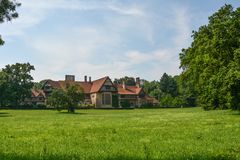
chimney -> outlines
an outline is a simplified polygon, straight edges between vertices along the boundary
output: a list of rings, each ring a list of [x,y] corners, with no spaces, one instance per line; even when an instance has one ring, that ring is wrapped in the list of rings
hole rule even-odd
[[[84,78],[84,82],[87,82],[87,76],[85,74]]]
[[[139,89],[140,87],[140,78],[138,76],[136,79],[136,85]]]
[[[126,89],[126,85],[124,80],[122,83],[123,90],[124,89]]]
[[[73,75],[65,75],[65,81],[73,81],[74,83],[75,80],[75,76]]]
[[[89,81],[91,84],[91,76],[89,76]]]

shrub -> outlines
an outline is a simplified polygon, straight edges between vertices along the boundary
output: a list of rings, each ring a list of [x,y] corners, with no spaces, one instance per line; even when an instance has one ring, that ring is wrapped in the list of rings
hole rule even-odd
[[[128,101],[130,100],[123,100],[121,103],[121,107],[124,108],[130,108],[131,106],[130,102]]]

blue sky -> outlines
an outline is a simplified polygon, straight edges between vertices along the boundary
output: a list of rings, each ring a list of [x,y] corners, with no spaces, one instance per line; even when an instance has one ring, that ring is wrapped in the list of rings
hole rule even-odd
[[[32,74],[36,82],[37,81],[50,78],[55,80],[64,79],[64,74],[71,74],[76,75],[76,80],[83,80],[84,75],[92,76],[93,80],[107,75],[113,78],[118,78],[126,75],[129,76],[140,77],[149,80],[159,80],[161,76],[164,72],[173,75],[179,74],[181,71],[179,68],[179,54],[182,48],[188,47],[192,41],[191,36],[191,31],[196,30],[202,25],[207,24],[208,18],[212,14],[225,4],[232,4],[235,8],[240,6],[240,1],[236,0],[229,1],[223,0],[173,0],[169,1],[163,0],[57,0],[18,0],[23,4],[18,10],[21,17],[11,22],[0,24],[0,33],[6,42],[4,46],[0,47],[0,68],[2,68],[7,64],[12,64],[18,62],[29,62],[34,65],[36,70]]]

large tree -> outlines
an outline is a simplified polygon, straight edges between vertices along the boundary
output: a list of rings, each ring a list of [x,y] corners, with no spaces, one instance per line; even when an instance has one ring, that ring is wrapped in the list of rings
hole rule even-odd
[[[181,67],[183,70],[182,78],[186,81],[189,86],[194,86],[194,90],[198,92],[198,103],[206,109],[227,108],[240,109],[240,8],[235,9],[234,11],[232,5],[225,5],[219,9],[216,13],[209,17],[209,24],[200,27],[198,31],[194,31],[192,37],[193,37],[193,41],[190,47],[186,49],[183,49],[180,55]]]
[[[83,89],[78,85],[68,85],[66,89],[67,90],[57,89],[53,91],[48,99],[48,104],[53,107],[59,110],[59,111],[63,109],[67,109],[69,113],[70,112],[73,113],[75,112],[75,108],[82,100],[83,102],[84,96]]]
[[[20,7],[20,3],[19,3],[15,0],[0,0],[0,23],[3,23],[5,21],[10,21],[14,18],[17,18],[18,16],[18,12],[17,14],[16,9],[19,5]],[[4,43],[4,41],[2,39],[0,34],[0,45],[3,45]]]
[[[161,78],[160,81],[160,90],[164,93],[169,94],[174,97],[176,97],[178,93],[177,87],[177,83],[175,79],[171,76],[166,73],[164,73]]]
[[[8,84],[7,81],[8,77],[6,73],[1,71],[0,72],[0,107],[7,103],[7,94],[8,96],[7,89]]]
[[[31,89],[33,86],[33,81],[32,83],[33,78],[30,74],[33,69],[34,71],[34,66],[28,63],[15,63],[17,64],[10,65],[6,65],[2,70],[1,77],[3,78],[0,78],[0,88],[3,87],[5,91],[0,94],[5,97],[3,101],[8,103],[4,104],[6,105],[17,106],[21,104],[26,98],[30,97],[31,93]],[[1,85],[1,82],[2,83],[4,84]]]

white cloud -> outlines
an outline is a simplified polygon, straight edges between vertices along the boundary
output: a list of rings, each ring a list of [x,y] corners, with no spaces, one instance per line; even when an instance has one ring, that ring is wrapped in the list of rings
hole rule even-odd
[[[82,11],[103,10],[111,11],[121,15],[130,16],[144,16],[144,12],[140,8],[135,5],[136,6],[128,6],[120,5],[111,1],[88,1],[70,0],[72,1],[64,0],[53,0],[49,1],[37,0],[32,1],[28,0],[21,0],[22,6],[18,9],[20,14],[19,18],[9,23],[4,23],[2,26],[1,24],[0,33],[3,33],[3,36],[8,36],[23,35],[26,30],[27,29],[33,27],[37,25],[43,20],[47,17],[48,13],[55,10],[78,10]]]
[[[171,46],[157,46],[154,37],[157,33],[155,28],[161,28],[161,26],[154,26],[155,19],[151,19],[151,15],[138,5],[123,5],[114,1],[104,1],[54,0],[48,1],[36,0],[32,1],[28,0],[23,0],[20,14],[20,18],[13,21],[11,25],[7,24],[1,25],[0,32],[7,36],[21,35],[26,45],[33,50],[33,54],[37,59],[34,63],[36,70],[34,73],[35,80],[41,80],[44,78],[63,79],[65,74],[76,74],[79,80],[85,75],[92,75],[93,79],[108,75],[112,77],[120,77],[126,75],[147,77],[151,80],[155,79],[159,79],[161,74],[165,72],[171,74],[175,74],[179,73],[178,66],[178,54],[190,36],[189,27],[190,19],[186,8],[179,8],[173,11],[173,18],[168,20],[172,23],[172,30],[176,32]],[[99,25],[80,25],[72,26],[65,31],[64,25],[56,28],[56,32],[48,35],[40,35],[33,37],[27,33],[27,29],[35,27],[47,18],[49,12],[53,12],[57,10],[104,11],[115,13],[103,18],[104,22]],[[128,33],[138,36],[154,47],[143,53],[140,44],[133,47],[129,45],[127,40],[133,38]],[[150,71],[145,71],[141,69],[147,69]],[[142,65],[142,68],[137,68]]]
[[[177,32],[177,36],[174,38],[174,42],[176,46],[176,47],[180,48],[180,49],[184,47],[189,43],[189,39],[191,35],[190,22],[191,18],[188,12],[187,8],[182,7],[178,7],[174,9],[173,8],[173,12],[175,17],[174,27]]]

